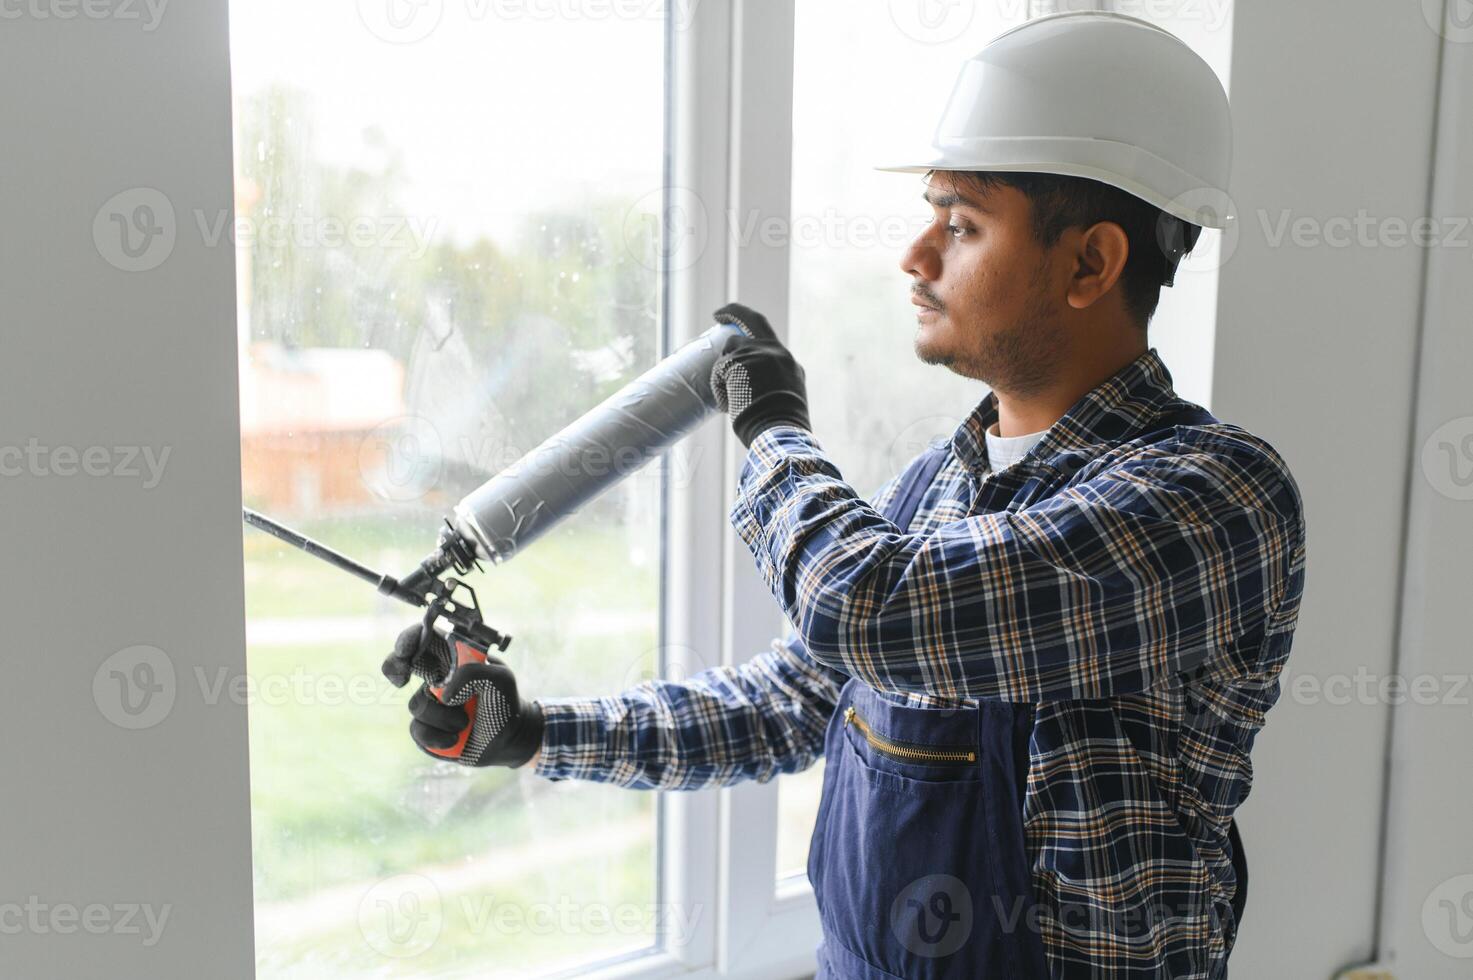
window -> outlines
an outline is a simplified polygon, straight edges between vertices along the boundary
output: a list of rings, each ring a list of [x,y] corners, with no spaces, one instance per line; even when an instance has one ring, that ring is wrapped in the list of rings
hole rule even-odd
[[[475,4],[316,4],[252,0],[232,5],[237,211],[239,278],[243,482],[246,502],[383,571],[404,575],[433,547],[440,520],[461,496],[652,364],[662,353],[658,228],[640,218],[664,185],[665,19],[653,4],[573,17],[574,8]],[[423,756],[408,738],[407,694],[384,681],[377,665],[417,613],[323,563],[250,530],[245,537],[258,974],[263,977],[528,976],[652,948],[682,923],[660,915],[657,797],[590,784],[551,783],[526,773],[464,769]],[[635,682],[660,642],[661,479],[653,467],[622,484],[513,561],[475,578],[488,623],[516,637],[506,654],[528,692],[607,694]]]
[[[234,229],[201,218],[201,233],[235,234],[239,266],[242,451],[245,500],[370,565],[403,575],[432,547],[440,520],[460,497],[702,329],[709,312],[736,295],[767,310],[788,306],[789,341],[808,372],[814,424],[849,483],[868,495],[932,440],[950,433],[986,389],[917,360],[901,252],[928,216],[918,177],[871,170],[925,145],[961,62],[1039,3],[850,5],[820,0],[775,9],[721,0],[588,4],[367,0],[343,6],[240,0],[232,11],[238,216]],[[406,697],[379,676],[379,660],[417,615],[328,566],[250,531],[245,538],[258,969],[261,976],[523,976],[614,968],[623,976],[800,976],[811,970],[818,922],[803,876],[823,769],[722,793],[656,795],[433,762],[408,740]],[[638,473],[510,562],[473,578],[489,623],[516,637],[507,655],[530,696],[615,693],[657,672],[676,677],[763,649],[782,618],[725,521],[740,448],[714,425],[688,438],[689,456]],[[1210,356],[1214,268],[1159,313],[1152,331],[1188,396],[1203,399]],[[741,217],[787,217],[788,238],[774,245]],[[792,98],[792,138],[771,131]],[[1225,42],[1208,59],[1225,66]]]

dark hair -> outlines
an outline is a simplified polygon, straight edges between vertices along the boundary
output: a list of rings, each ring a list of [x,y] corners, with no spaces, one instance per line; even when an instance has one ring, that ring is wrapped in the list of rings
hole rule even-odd
[[[999,184],[1017,189],[1030,199],[1034,237],[1044,247],[1055,245],[1066,228],[1086,227],[1100,221],[1111,221],[1121,226],[1129,242],[1129,254],[1119,280],[1126,309],[1144,329],[1157,308],[1161,285],[1170,279],[1166,250],[1180,256],[1191,249],[1202,229],[1175,218],[1155,206],[1123,190],[1092,179],[1044,173],[987,171],[979,172],[947,172],[959,181],[987,191]]]

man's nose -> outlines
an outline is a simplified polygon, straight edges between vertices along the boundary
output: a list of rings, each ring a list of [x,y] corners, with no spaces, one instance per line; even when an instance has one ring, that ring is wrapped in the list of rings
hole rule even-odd
[[[940,253],[934,246],[928,243],[926,236],[922,234],[913,240],[902,256],[900,262],[901,269],[908,274],[919,277],[927,281],[934,281],[939,278],[941,267]]]

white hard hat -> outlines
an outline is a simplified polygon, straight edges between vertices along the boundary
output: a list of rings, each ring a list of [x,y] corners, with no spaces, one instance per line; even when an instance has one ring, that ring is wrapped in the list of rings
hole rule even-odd
[[[1227,97],[1213,70],[1178,37],[1142,19],[1107,12],[1067,12],[1037,18],[1002,33],[964,65],[933,137],[933,148],[913,155],[916,162],[876,169],[917,173],[932,170],[1037,172],[1089,178],[1115,186],[1190,224],[1221,229],[1234,218],[1226,190],[1231,158],[1232,127]]]

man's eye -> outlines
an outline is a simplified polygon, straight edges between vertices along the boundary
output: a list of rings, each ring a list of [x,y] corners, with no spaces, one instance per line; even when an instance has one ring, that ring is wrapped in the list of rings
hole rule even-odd
[[[949,233],[955,238],[963,238],[971,231],[964,226],[955,224],[948,224],[947,228]]]

